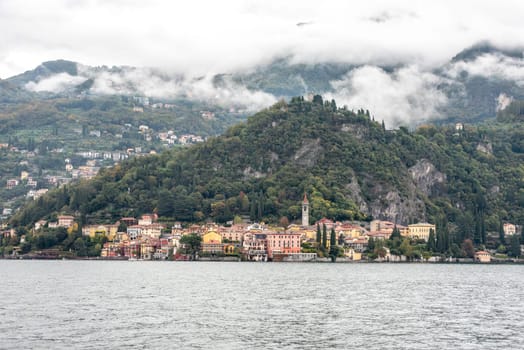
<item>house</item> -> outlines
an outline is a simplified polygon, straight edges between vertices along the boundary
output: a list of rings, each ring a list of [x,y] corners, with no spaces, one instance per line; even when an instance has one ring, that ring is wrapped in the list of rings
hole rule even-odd
[[[477,251],[474,257],[475,261],[483,263],[489,263],[491,260],[491,256],[489,252],[485,251]]]
[[[267,235],[263,233],[259,232],[246,232],[244,235],[242,247],[242,252],[247,260],[262,261],[267,261]]]
[[[48,222],[44,220],[40,220],[36,222],[34,226],[34,230],[38,231],[40,228],[44,227],[47,223]]]
[[[7,189],[11,189],[19,185],[19,181],[16,179],[8,179],[6,185]]]
[[[408,225],[409,231],[408,237],[416,239],[422,239],[426,241],[428,241],[430,232],[432,230],[435,234],[436,230],[436,226],[434,224],[424,223],[418,223],[416,224]]]
[[[58,227],[63,227],[68,228],[74,225],[74,218],[73,216],[63,215],[62,216],[58,216]]]
[[[354,249],[350,247],[345,247],[344,250],[344,256],[354,261],[360,261],[362,258],[362,253],[361,251],[357,251]]]
[[[96,237],[97,236],[104,236],[108,237],[109,240],[113,240],[116,236],[118,229],[118,224],[109,224],[107,225],[92,225],[84,226],[82,229],[82,233],[84,236],[88,236],[92,238]]]
[[[503,229],[505,236],[511,236],[516,234],[516,225],[509,223],[504,223],[503,225]]]
[[[222,253],[223,251],[222,236],[215,231],[207,231],[202,237],[202,251],[205,253]]]

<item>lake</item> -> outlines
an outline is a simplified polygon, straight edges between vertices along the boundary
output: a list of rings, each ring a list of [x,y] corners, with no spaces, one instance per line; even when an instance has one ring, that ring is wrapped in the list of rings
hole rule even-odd
[[[92,261],[38,261],[0,260],[0,349],[278,349],[319,349],[323,348],[346,349],[507,349],[522,348],[524,341],[524,265],[383,264],[172,262]]]

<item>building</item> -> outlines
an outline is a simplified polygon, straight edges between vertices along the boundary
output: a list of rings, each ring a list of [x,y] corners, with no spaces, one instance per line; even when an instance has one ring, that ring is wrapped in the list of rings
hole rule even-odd
[[[435,234],[436,230],[436,226],[432,224],[426,223],[418,223],[416,224],[408,225],[409,232],[408,236],[411,238],[416,239],[422,239],[426,241],[428,241],[430,232],[432,230]]]
[[[503,229],[505,236],[511,236],[516,234],[516,225],[509,223],[504,223],[503,225]]]
[[[267,238],[266,234],[257,232],[246,232],[244,236],[242,247],[242,252],[246,259],[246,260],[261,261],[267,261]]]
[[[201,243],[203,253],[209,253],[214,254],[223,252],[223,248],[222,237],[221,235],[214,231],[207,231],[202,237],[202,245]]]
[[[8,179],[6,185],[7,189],[11,189],[19,185],[19,181],[16,179]]]
[[[475,254],[474,259],[475,257],[475,261],[483,263],[487,263],[491,262],[491,256],[489,252],[485,251],[477,251]]]
[[[266,234],[267,240],[267,251],[269,259],[273,259],[275,254],[293,254],[300,253],[301,249],[301,234],[292,232],[272,232]]]
[[[306,193],[304,193],[304,196],[302,204],[302,226],[305,227],[309,226],[309,202]]]
[[[74,225],[74,218],[73,216],[65,215],[61,215],[63,216],[58,216],[58,227],[63,227],[68,228]]]
[[[97,236],[104,236],[108,237],[109,240],[113,240],[116,236],[118,229],[119,224],[108,224],[106,225],[92,225],[84,226],[82,229],[82,233],[84,236],[88,236],[92,238],[96,237]]]

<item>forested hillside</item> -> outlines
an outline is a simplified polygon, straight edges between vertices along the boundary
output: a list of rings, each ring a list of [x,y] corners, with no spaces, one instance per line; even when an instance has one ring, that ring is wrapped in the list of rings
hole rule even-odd
[[[249,216],[252,220],[277,221],[286,216],[291,222],[300,216],[300,203],[304,193],[309,195],[313,220],[325,217],[340,220],[382,218],[405,224],[418,221],[428,221],[448,226],[458,238],[473,238],[478,242],[484,241],[486,232],[498,230],[502,221],[524,223],[524,151],[521,146],[522,122],[474,126],[465,125],[463,129],[451,127],[422,126],[413,133],[404,128],[390,132],[363,110],[352,111],[337,107],[335,101],[324,101],[317,95],[310,103],[301,97],[293,98],[289,103],[281,102],[252,116],[248,121],[231,128],[223,135],[186,149],[128,160],[113,168],[104,169],[94,180],[66,186],[38,199],[21,210],[10,220],[14,226],[27,226],[42,218],[48,218],[59,213],[71,213],[79,216],[82,223],[109,222],[124,216],[135,216],[154,211],[165,220],[196,222],[209,219],[224,223],[236,216]]]

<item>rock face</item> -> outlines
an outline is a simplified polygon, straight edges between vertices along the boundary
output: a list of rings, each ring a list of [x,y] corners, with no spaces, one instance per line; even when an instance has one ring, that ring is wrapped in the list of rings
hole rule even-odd
[[[373,218],[386,220],[396,222],[400,224],[406,224],[414,220],[421,221],[425,220],[426,218],[425,206],[423,201],[416,197],[415,187],[411,188],[407,196],[403,198],[397,190],[384,191],[381,185],[377,185],[373,190],[381,192],[377,199],[373,200],[369,205],[369,214],[373,216]]]
[[[487,143],[479,143],[476,148],[477,150],[477,151],[490,155],[494,154],[493,153],[493,148],[491,143],[489,142]]]
[[[314,140],[308,140],[304,141],[301,147],[296,152],[293,157],[293,160],[298,164],[307,168],[312,167],[317,161],[323,150],[323,148],[320,144],[320,139],[316,139]]]
[[[266,176],[267,174],[262,173],[251,168],[252,167],[248,167],[243,170],[243,173],[245,177],[246,178],[262,178]]]
[[[353,175],[350,183],[346,185],[346,189],[349,190],[350,194],[349,196],[358,206],[360,211],[369,215],[370,214],[368,205],[362,195],[361,189],[359,185],[358,181],[355,175]]]
[[[420,159],[422,160],[418,160],[416,164],[408,169],[412,179],[417,189],[425,194],[429,196],[434,193],[438,190],[438,185],[444,184],[446,181],[446,175],[438,171],[432,163],[425,159]]]

